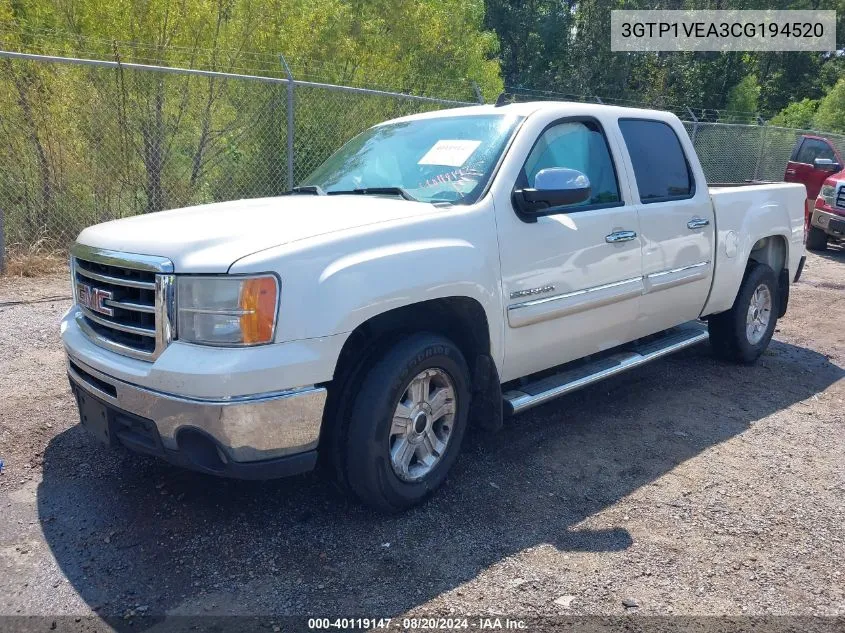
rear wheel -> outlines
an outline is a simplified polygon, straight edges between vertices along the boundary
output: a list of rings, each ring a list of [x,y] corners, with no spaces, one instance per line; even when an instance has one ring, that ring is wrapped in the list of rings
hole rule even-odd
[[[413,335],[387,350],[365,375],[352,405],[345,445],[345,477],[350,489],[366,504],[385,512],[396,512],[420,503],[442,484],[457,457],[467,422],[470,396],[469,370],[460,350],[450,341],[442,336],[422,333]]]
[[[770,343],[777,321],[778,289],[776,277],[772,269],[763,264],[752,262],[747,271],[731,310],[709,317],[709,338],[715,352],[719,357],[741,363],[752,363],[757,360]]]
[[[828,235],[822,230],[816,227],[812,226],[808,230],[806,245],[809,250],[820,251],[826,249],[828,241]]]

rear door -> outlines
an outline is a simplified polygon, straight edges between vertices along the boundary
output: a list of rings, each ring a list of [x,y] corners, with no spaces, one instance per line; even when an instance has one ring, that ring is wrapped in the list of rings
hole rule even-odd
[[[627,153],[640,229],[644,291],[634,329],[636,337],[649,335],[696,318],[700,315],[708,295],[712,276],[715,224],[713,207],[702,174],[698,175],[699,187],[689,156],[694,156],[694,150],[680,122],[634,118],[621,118],[618,127]]]

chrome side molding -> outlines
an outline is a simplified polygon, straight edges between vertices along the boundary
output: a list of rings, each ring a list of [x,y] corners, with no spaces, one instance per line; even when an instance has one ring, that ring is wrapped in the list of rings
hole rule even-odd
[[[511,305],[508,309],[508,322],[511,327],[521,327],[546,320],[568,315],[635,297],[643,293],[644,285],[642,276],[553,296],[535,299]]]
[[[650,274],[645,279],[645,289],[644,294],[667,289],[680,285],[700,280],[706,278],[710,272],[710,261],[706,261],[673,269]]]

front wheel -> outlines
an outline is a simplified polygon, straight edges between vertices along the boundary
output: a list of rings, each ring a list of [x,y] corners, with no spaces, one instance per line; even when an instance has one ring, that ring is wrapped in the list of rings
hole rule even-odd
[[[709,336],[711,344],[717,356],[727,360],[748,364],[757,360],[770,343],[777,320],[778,290],[777,279],[771,268],[764,264],[753,262],[746,273],[731,310],[709,317]]]
[[[345,446],[345,470],[348,486],[365,503],[383,512],[396,512],[420,503],[442,484],[457,457],[467,423],[470,395],[470,380],[467,364],[459,349],[450,340],[438,335],[424,333],[412,335],[389,349],[366,374],[354,399]]]
[[[822,230],[811,225],[807,234],[806,246],[808,250],[818,251],[822,251],[826,249],[828,241],[828,235]]]

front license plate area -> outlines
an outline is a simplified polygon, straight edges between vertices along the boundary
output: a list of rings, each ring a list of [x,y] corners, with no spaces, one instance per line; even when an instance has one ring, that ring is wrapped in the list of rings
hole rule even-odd
[[[98,400],[89,395],[83,389],[75,388],[74,390],[77,401],[81,424],[99,441],[107,445],[114,445],[109,428],[109,416],[107,407]]]
[[[828,227],[830,231],[839,235],[845,235],[845,221],[832,219],[829,223]]]

